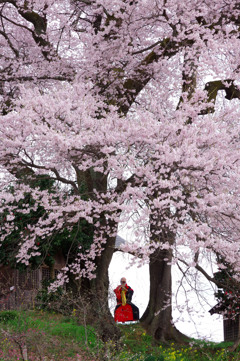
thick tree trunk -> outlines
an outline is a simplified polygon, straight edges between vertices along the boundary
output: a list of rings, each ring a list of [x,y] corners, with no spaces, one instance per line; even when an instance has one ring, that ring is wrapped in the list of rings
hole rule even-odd
[[[187,340],[187,336],[183,335],[173,324],[172,317],[172,286],[171,271],[172,249],[166,250],[157,249],[150,257],[150,296],[147,308],[141,319],[141,323],[148,333],[151,334],[156,341],[165,342],[169,340],[174,340],[177,342],[183,342]]]
[[[115,237],[109,237],[100,256],[97,257],[95,261],[96,267],[96,273],[95,271],[96,278],[90,280],[86,278],[81,279],[79,286],[77,290],[78,291],[80,290],[82,294],[91,295],[98,298],[103,304],[108,304],[108,297],[109,281],[108,270],[112,257],[114,251],[115,243]]]
[[[86,298],[89,304],[88,309],[88,321],[94,325],[102,340],[105,341],[112,339],[118,340],[121,335],[120,330],[118,329],[110,312],[108,302],[109,278],[108,271],[115,247],[115,236],[105,235],[107,242],[103,246],[104,248],[100,256],[97,256],[95,260],[96,266],[95,278],[91,280],[86,279],[82,280],[80,290],[81,297]],[[117,224],[108,222],[108,229],[111,228],[111,233],[116,233],[113,231],[117,229]],[[105,215],[103,215],[100,230],[107,228],[105,223],[106,223]]]
[[[118,329],[110,312],[108,304],[108,297],[109,281],[108,270],[114,250],[115,242],[115,237],[109,237],[101,254],[96,260],[96,264],[97,268],[95,273],[97,277],[91,280],[84,278],[78,281],[77,281],[71,277],[71,285],[69,285],[69,289],[73,292],[73,308],[78,309],[80,322],[93,325],[99,337],[104,341],[111,339],[119,340],[121,336],[120,330]]]
[[[101,255],[97,260],[96,278],[90,282],[90,289],[89,289],[91,297],[92,314],[94,318],[93,322],[97,329],[100,336],[103,341],[107,341],[109,339],[113,339],[118,340],[121,336],[120,330],[118,329],[110,312],[108,302],[109,278],[108,274],[108,270],[112,257],[114,251],[115,241],[115,237],[109,238],[103,251]]]
[[[85,314],[86,322],[94,324],[97,328],[101,338],[104,340],[115,337],[116,339],[120,337],[120,333],[114,322],[114,320],[110,312],[108,304],[108,295],[109,283],[108,270],[113,254],[115,246],[115,236],[111,236],[116,233],[117,225],[114,221],[111,221],[109,215],[103,212],[98,219],[100,226],[96,227],[93,232],[96,237],[104,236],[106,243],[101,245],[103,249],[100,255],[96,257],[94,261],[96,266],[95,274],[96,278],[90,280],[86,278],[82,278],[76,281],[72,276],[69,286],[76,296],[79,300],[80,307],[85,308]],[[94,193],[94,189],[101,193],[106,193],[108,185],[107,180],[107,175],[90,169],[85,172],[80,171],[75,165],[75,168],[79,189],[83,188],[90,200]],[[107,228],[109,233],[105,233]]]

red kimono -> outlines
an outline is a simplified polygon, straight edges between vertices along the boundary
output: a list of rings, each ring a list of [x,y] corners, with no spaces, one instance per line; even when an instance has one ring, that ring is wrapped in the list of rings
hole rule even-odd
[[[139,311],[138,307],[134,305],[131,301],[133,293],[133,291],[131,287],[126,284],[125,285],[125,289],[127,290],[123,290],[121,285],[118,286],[114,291],[116,295],[117,301],[117,305],[115,309],[114,316],[115,322],[123,322],[123,323],[127,321],[135,321],[139,320]]]

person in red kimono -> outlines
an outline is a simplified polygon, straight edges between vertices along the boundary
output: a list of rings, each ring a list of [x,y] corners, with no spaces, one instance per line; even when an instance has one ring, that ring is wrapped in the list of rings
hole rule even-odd
[[[126,277],[122,277],[120,281],[121,284],[114,290],[117,300],[117,305],[114,312],[114,316],[115,322],[135,321],[139,320],[139,311],[138,307],[131,302],[133,293],[134,292],[132,288],[126,284]]]

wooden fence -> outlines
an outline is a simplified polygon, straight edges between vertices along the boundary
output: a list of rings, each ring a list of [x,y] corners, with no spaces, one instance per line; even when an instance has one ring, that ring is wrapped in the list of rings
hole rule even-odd
[[[22,272],[18,270],[7,267],[0,267],[0,310],[7,310],[21,308],[27,308],[34,304],[36,295],[38,291],[41,287],[43,280],[50,280],[50,269],[47,267],[41,267],[35,270],[29,270]],[[55,277],[57,274],[59,270],[55,269]]]

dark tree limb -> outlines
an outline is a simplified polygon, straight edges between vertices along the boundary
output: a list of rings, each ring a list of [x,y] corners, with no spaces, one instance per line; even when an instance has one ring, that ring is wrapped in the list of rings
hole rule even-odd
[[[225,98],[228,100],[236,99],[240,99],[240,89],[234,84],[234,80],[230,79],[225,79],[227,80],[218,80],[207,82],[204,89],[207,93],[207,103],[212,103],[212,105],[208,107],[203,111],[200,113],[203,115],[209,113],[213,113],[215,110],[214,104],[215,105],[218,92],[218,91],[223,90],[225,91]]]
[[[20,16],[24,19],[32,24],[35,30],[28,29],[31,33],[33,38],[37,45],[41,47],[42,53],[46,60],[51,61],[57,55],[51,44],[47,38],[47,33],[46,35],[47,27],[47,19],[44,13],[41,15],[31,9],[27,8],[27,2],[25,2],[24,6],[20,6],[15,0],[0,0],[0,4],[8,3],[13,5],[17,10]]]

